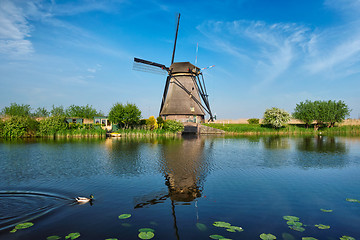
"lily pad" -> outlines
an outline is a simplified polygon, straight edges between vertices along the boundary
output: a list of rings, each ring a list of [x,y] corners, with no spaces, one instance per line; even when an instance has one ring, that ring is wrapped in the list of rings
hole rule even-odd
[[[196,227],[201,231],[206,231],[207,230],[207,226],[204,224],[200,223],[196,223]]]
[[[346,201],[351,202],[356,202],[360,203],[360,201],[356,199],[346,198]]]
[[[121,226],[126,227],[132,227],[132,224],[126,223],[122,223]]]
[[[71,233],[66,236],[65,239],[71,239],[72,240],[80,237],[80,233],[78,232],[74,232],[76,233]]]
[[[104,239],[107,240],[119,240],[116,238],[107,238],[109,239]]]
[[[217,227],[222,227],[227,228],[231,226],[231,224],[226,222],[218,221],[216,222],[214,222],[213,225]]]
[[[226,231],[231,232],[235,232],[237,231],[231,228],[227,228]]]
[[[343,235],[345,236],[340,237],[340,240],[357,240],[354,238],[349,236]]]
[[[282,236],[283,239],[286,240],[295,240],[295,237],[292,235],[288,233],[283,233]]]
[[[272,235],[273,234],[268,234],[262,233],[260,236],[261,239],[266,240],[272,240],[276,239],[276,236]]]
[[[302,240],[318,240],[318,239],[311,237],[302,237]]]
[[[139,238],[142,239],[152,239],[154,237],[154,233],[152,232],[140,232],[138,235]]]
[[[331,226],[320,224],[316,224],[318,225],[314,225],[319,229],[329,229],[330,227]]]
[[[319,209],[323,212],[327,212],[328,213],[333,212],[333,210],[329,209]]]
[[[29,222],[24,222],[26,223],[22,223],[15,226],[16,229],[20,230],[21,229],[25,229],[30,227],[34,225],[33,223]]]
[[[227,231],[232,232],[236,231],[234,232],[238,231],[236,232],[240,232],[244,231],[241,227],[235,226],[231,226],[229,227],[228,227]],[[228,231],[230,230],[235,230],[233,231]]]
[[[117,217],[120,219],[126,219],[131,217],[131,214],[122,214]]]
[[[289,221],[299,221],[299,218],[295,216],[283,216],[283,219]]]
[[[300,226],[289,226],[290,229],[301,232],[305,231],[305,228],[304,228]]]
[[[287,224],[292,226],[301,227],[303,224],[301,222],[293,221],[287,221]]]
[[[14,233],[18,230],[14,228],[14,229],[11,230],[10,233]]]
[[[155,230],[150,228],[142,228],[137,231],[141,232],[155,232]]]
[[[220,235],[218,235],[214,234],[216,235],[210,235],[209,237],[212,239],[223,239],[226,238]]]
[[[45,239],[49,240],[56,240],[61,239],[61,237],[56,235],[52,235],[54,236],[50,236]]]

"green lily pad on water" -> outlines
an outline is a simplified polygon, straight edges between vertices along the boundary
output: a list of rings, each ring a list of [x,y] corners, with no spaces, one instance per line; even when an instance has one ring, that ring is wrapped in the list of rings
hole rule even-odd
[[[306,231],[304,230],[306,229],[300,226],[289,226],[289,228],[296,231],[302,232]]]
[[[301,227],[303,224],[301,222],[291,221],[287,221],[287,224],[290,225],[298,227]]]
[[[139,238],[142,239],[151,239],[153,238],[155,234],[152,232],[140,232],[138,235]]]
[[[314,226],[317,227],[319,229],[329,229],[330,227],[331,226],[321,224],[318,224]]]
[[[311,237],[302,237],[302,240],[318,240],[318,239]]]
[[[298,221],[299,221],[299,218],[295,216],[283,216],[283,219],[289,221],[295,221],[293,222]]]
[[[349,236],[343,235],[345,236],[340,237],[340,240],[357,240],[354,238]]]
[[[131,214],[122,214],[117,217],[120,219],[126,219],[131,217]]]
[[[235,231],[240,232],[244,231],[241,227],[235,226],[231,226],[227,228],[227,231],[232,232],[237,232]]]
[[[61,239],[61,237],[56,235],[52,235],[54,236],[50,236],[45,239],[49,240],[56,240]]]
[[[295,240],[295,237],[294,236],[290,234],[285,232],[285,233],[282,234],[282,236],[283,240]]]
[[[104,239],[107,240],[119,240],[116,238],[107,238],[109,239]]]
[[[216,222],[214,222],[213,225],[217,227],[222,227],[227,228],[231,226],[231,224],[226,222],[218,221]]]
[[[76,233],[71,233],[66,236],[65,239],[71,239],[72,240],[80,237],[80,233],[78,232],[74,232]]]
[[[260,236],[261,239],[264,240],[272,240],[276,239],[276,236],[272,235],[273,234],[268,234],[262,233]]]
[[[222,237],[224,236],[213,234],[215,235],[212,235],[208,236],[212,239],[225,239],[225,237]]]
[[[333,210],[329,209],[330,210],[324,209],[319,209],[323,212],[327,212],[328,213],[333,212]]]
[[[196,227],[201,231],[206,231],[207,230],[207,226],[204,224],[200,223],[196,223]]]
[[[150,228],[142,228],[137,231],[141,232],[155,232],[155,230]]]
[[[346,198],[346,201],[351,202],[355,202],[360,203],[360,201],[356,199]]]
[[[25,229],[30,227],[34,225],[33,223],[29,222],[24,222],[26,223],[21,223],[17,225],[16,225],[14,229],[10,231],[10,233],[14,233],[18,230]]]

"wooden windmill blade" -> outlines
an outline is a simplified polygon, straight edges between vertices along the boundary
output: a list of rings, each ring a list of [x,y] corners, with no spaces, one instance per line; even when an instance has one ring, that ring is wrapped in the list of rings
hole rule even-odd
[[[165,65],[138,58],[134,57],[133,68],[133,70],[147,72],[160,74],[165,75],[170,70]]]

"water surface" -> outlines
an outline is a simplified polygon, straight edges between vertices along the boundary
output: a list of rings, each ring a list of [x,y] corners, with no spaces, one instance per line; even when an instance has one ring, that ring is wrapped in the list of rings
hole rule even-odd
[[[360,239],[360,203],[347,202],[346,198],[360,199],[360,138],[309,137],[301,138],[275,137],[242,137],[238,138],[188,137],[168,139],[77,139],[47,140],[41,139],[6,141],[0,141],[0,239],[44,239],[52,235],[64,236],[73,232],[79,232],[82,239],[138,239],[138,229],[148,227],[155,230],[155,239],[209,239],[209,235],[216,234],[233,239],[259,239],[260,233],[271,233],[279,239],[300,239],[304,237],[314,237],[318,239],[338,239],[345,234]],[[286,215],[298,216],[306,231],[301,232],[290,229],[282,217]],[[215,221],[224,221],[243,228],[243,232],[232,233],[212,225]],[[89,196],[91,193],[96,197],[92,204],[74,204],[73,198],[77,196]],[[35,226],[12,233],[8,233],[17,223],[31,221]],[[131,218],[121,221],[118,216],[124,213],[132,214]],[[316,224],[330,225],[330,229],[322,230],[315,228]],[[207,229],[198,229],[196,223],[204,224]],[[319,209],[332,209],[331,213],[323,212]]]

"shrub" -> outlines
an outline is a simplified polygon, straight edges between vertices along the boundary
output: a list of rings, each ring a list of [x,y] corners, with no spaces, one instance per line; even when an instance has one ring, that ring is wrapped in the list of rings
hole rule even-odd
[[[272,126],[274,128],[279,128],[281,127],[290,120],[290,114],[284,110],[278,108],[272,107],[274,108],[268,109],[266,110],[264,114],[264,119],[263,124],[267,124]]]
[[[164,130],[171,132],[182,132],[184,129],[184,127],[182,123],[180,122],[178,122],[174,120],[166,120],[164,124]]]
[[[70,105],[66,110],[66,115],[69,117],[74,117],[85,118],[90,119],[96,116],[100,115],[100,113],[94,108],[90,105],[82,106]]]
[[[252,119],[248,119],[247,122],[250,124],[259,124],[259,119],[257,118],[250,118]]]
[[[17,138],[33,136],[35,135],[39,125],[39,123],[35,120],[27,116],[13,116],[4,122],[2,133],[2,136],[6,138]]]
[[[68,123],[66,122],[66,118],[65,116],[61,116],[55,115],[40,121],[39,132],[40,134],[44,136],[53,135],[60,131],[64,131],[64,130],[68,129]]]
[[[158,116],[156,120],[159,128],[161,128],[159,129],[163,128],[165,122],[163,118],[160,116]]]
[[[146,124],[148,128],[148,129],[153,130],[157,129],[158,127],[157,121],[156,120],[154,116],[150,116],[152,117],[148,117],[150,118],[146,120]]]
[[[115,103],[117,104],[114,104],[109,113],[109,119],[112,123],[116,124],[120,124],[124,126],[127,128],[134,125],[139,123],[140,121],[141,116],[141,112],[135,104],[132,104],[128,103],[125,105],[119,103]]]

